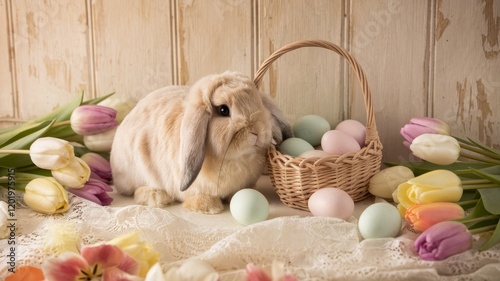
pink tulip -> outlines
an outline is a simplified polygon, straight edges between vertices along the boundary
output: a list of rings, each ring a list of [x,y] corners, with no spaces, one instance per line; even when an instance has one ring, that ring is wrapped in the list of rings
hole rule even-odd
[[[118,247],[113,245],[101,244],[100,245],[86,246],[82,248],[80,254],[72,252],[65,252],[58,257],[47,260],[43,265],[43,270],[47,280],[121,280],[125,281],[142,280],[135,275],[137,275],[139,267],[137,262]]]
[[[91,201],[97,204],[105,206],[110,204],[114,200],[106,193],[114,190],[107,184],[99,180],[90,178],[87,182],[83,187],[78,189],[70,188],[66,189],[70,192],[80,197]]]
[[[435,118],[423,117],[417,118],[412,118],[409,124],[406,124],[400,131],[401,135],[405,138],[404,144],[408,147],[413,141],[417,137],[425,133],[434,134],[450,135],[450,129],[447,123]]]
[[[441,260],[445,259],[453,255],[466,251],[472,247],[472,236],[465,225],[461,223],[453,221],[443,221],[432,226],[422,233],[414,242],[414,248],[422,259],[430,261]]]
[[[252,264],[248,264],[246,268],[246,281],[270,281],[274,280],[291,281],[297,281],[297,278],[291,275],[284,274],[284,265],[281,263],[273,262],[273,270],[274,276],[269,276],[265,271],[258,267]]]
[[[90,168],[91,172],[90,177],[108,183],[112,180],[112,174],[111,167],[109,161],[97,153],[90,152],[79,157],[88,164]]]
[[[95,105],[83,105],[76,108],[73,112],[70,119],[71,127],[75,133],[85,136],[86,135],[93,135],[105,132],[110,130],[114,128],[118,125],[118,121],[116,119],[117,111],[111,108],[103,106]]]
[[[412,224],[414,229],[417,231],[422,232],[434,225],[440,222],[458,219],[464,217],[464,211],[460,205],[454,203],[446,202],[435,202],[437,203],[421,204],[417,204],[409,207],[406,211],[405,219]]]

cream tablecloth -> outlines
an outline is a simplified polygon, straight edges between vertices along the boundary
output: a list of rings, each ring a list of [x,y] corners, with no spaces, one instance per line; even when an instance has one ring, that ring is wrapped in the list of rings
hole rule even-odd
[[[377,199],[372,198],[357,203],[354,215],[347,221],[330,218],[313,217],[310,213],[290,208],[281,203],[267,176],[263,176],[255,186],[268,198],[270,205],[269,220],[248,226],[239,225],[232,217],[227,206],[223,213],[216,215],[205,215],[184,210],[180,204],[161,209],[135,205],[131,198],[113,194],[114,202],[109,206],[103,207],[71,195],[71,208],[66,214],[50,216],[41,215],[23,207],[16,211],[16,266],[29,265],[39,266],[50,254],[43,246],[46,232],[52,224],[73,222],[86,245],[111,239],[137,229],[141,231],[143,239],[150,241],[162,255],[161,261],[164,269],[179,265],[189,258],[203,259],[220,272],[221,280],[244,280],[246,264],[252,263],[268,269],[275,259],[285,263],[286,271],[302,280],[500,280],[500,245],[483,253],[476,250],[486,237],[475,236],[473,249],[443,261],[433,262],[422,261],[411,248],[416,235],[405,224],[398,238],[390,239],[378,239],[362,240],[358,233],[356,222],[362,211]],[[9,245],[5,239],[0,241],[0,276],[4,276],[8,268]]]

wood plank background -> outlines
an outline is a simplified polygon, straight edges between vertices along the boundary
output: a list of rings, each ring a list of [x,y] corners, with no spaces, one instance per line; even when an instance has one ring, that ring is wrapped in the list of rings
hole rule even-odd
[[[278,48],[293,41],[309,39],[328,40],[349,50],[357,59],[366,73],[372,93],[378,130],[384,145],[384,161],[408,160],[410,153],[402,145],[399,129],[412,117],[431,116],[448,121],[455,136],[473,138],[496,148],[500,148],[500,0],[251,0],[92,0],[0,0],[0,128],[47,113],[83,91],[88,99],[112,92],[138,100],[154,89],[171,84],[191,84],[204,75],[229,70],[236,70],[252,77],[262,61]],[[291,122],[306,114],[323,115],[334,127],[341,119],[354,118],[364,122],[366,117],[359,84],[346,62],[332,52],[315,48],[295,50],[280,58],[266,74],[262,88],[271,94]]]

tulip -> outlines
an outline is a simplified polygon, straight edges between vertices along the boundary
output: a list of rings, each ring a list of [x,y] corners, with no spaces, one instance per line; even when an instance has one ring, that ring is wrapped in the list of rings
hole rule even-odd
[[[86,246],[82,248],[80,253],[66,252],[60,255],[56,258],[50,258],[43,263],[43,271],[46,276],[46,280],[117,280],[130,281],[143,280],[137,277],[138,266],[136,261],[121,250],[117,246],[105,244],[96,244],[98,245]]]
[[[394,166],[382,170],[378,172],[370,179],[368,191],[373,195],[386,199],[392,199],[392,195],[399,185],[415,177],[413,171],[407,167],[403,166]]]
[[[33,163],[40,168],[49,170],[58,169],[62,168],[66,166],[75,158],[74,153],[74,149],[72,145],[70,145],[68,141],[56,138],[50,137],[45,137],[43,138],[39,138],[34,141],[30,147],[30,157]]]
[[[90,152],[81,156],[81,159],[87,163],[90,168],[91,172],[90,177],[96,179],[109,183],[112,179],[112,174],[111,167],[109,161],[97,153]]]
[[[445,259],[453,255],[466,251],[472,247],[472,235],[464,224],[452,221],[445,221],[436,224],[424,231],[414,242],[414,248],[422,259],[432,261]]]
[[[85,146],[91,150],[98,152],[110,152],[116,130],[116,126],[115,128],[106,132],[100,134],[92,135],[87,135],[83,138]]]
[[[32,209],[38,212],[48,214],[62,213],[69,209],[68,195],[64,187],[53,178],[49,177],[35,178],[27,184],[25,188],[24,199],[25,203]]]
[[[119,97],[115,96],[110,98],[109,98],[99,103],[99,105],[109,107],[114,109],[117,111],[116,120],[119,122],[123,121],[123,120],[128,113],[134,108],[137,102],[131,99],[117,98]]]
[[[413,225],[413,227],[416,231],[423,232],[431,226],[443,221],[448,221],[458,219],[464,217],[464,212],[463,208],[459,205],[454,203],[446,202],[435,202],[437,203],[421,204],[417,204],[409,207],[406,211],[405,219]]]
[[[116,119],[117,111],[111,108],[103,106],[97,105],[81,105],[74,110],[70,118],[71,126],[74,132],[80,135],[92,135],[108,131],[116,127],[118,123]]]
[[[394,194],[395,200],[398,204],[398,209],[404,218],[407,209],[414,204],[424,204],[438,202],[458,202],[462,195],[463,191],[460,178],[453,172],[446,170],[434,170],[409,180],[407,182],[400,184]]]
[[[256,266],[251,263],[247,264],[246,271],[246,281],[270,281],[274,280],[293,281],[297,281],[296,277],[291,275],[285,274],[284,263],[274,261],[272,265],[272,273],[270,277],[263,269]]]
[[[410,148],[414,155],[424,160],[435,164],[442,165],[448,165],[453,163],[457,160],[460,155],[461,150],[460,145],[456,139],[450,136],[441,135],[437,134],[423,134],[415,138],[410,146]]]
[[[68,191],[80,197],[91,201],[97,204],[105,206],[110,204],[114,200],[106,193],[112,191],[112,188],[107,184],[101,181],[94,179],[89,179],[83,187],[78,189],[74,188],[68,188]]]
[[[108,244],[117,246],[120,248],[126,253],[137,261],[139,265],[139,269],[138,276],[145,277],[150,268],[159,261],[160,255],[153,247],[150,243],[145,242],[140,239],[140,233],[136,231],[129,234],[123,235],[112,240],[108,242]]]
[[[2,201],[0,201],[0,239],[3,239],[9,237],[10,233],[10,231],[8,228],[8,218],[9,218],[8,214],[9,214],[8,210],[8,206],[6,202]]]
[[[405,138],[404,144],[408,147],[413,141],[417,137],[423,134],[433,134],[450,135],[450,129],[448,124],[438,119],[426,117],[422,117],[418,118],[412,118],[409,124],[406,124],[400,131],[401,135]]]
[[[42,270],[39,268],[31,266],[21,266],[15,270],[15,273],[7,276],[4,281],[41,281],[45,280],[45,278]]]
[[[145,281],[165,281],[169,280],[184,281],[215,281],[219,280],[219,276],[212,266],[200,260],[190,260],[185,262],[179,267],[172,267],[164,274],[159,263],[156,263],[148,272],[146,276]]]
[[[53,177],[61,184],[67,188],[79,188],[83,187],[85,183],[89,180],[91,171],[87,163],[81,159],[75,156],[75,159],[66,166],[60,169],[54,170],[51,171]]]

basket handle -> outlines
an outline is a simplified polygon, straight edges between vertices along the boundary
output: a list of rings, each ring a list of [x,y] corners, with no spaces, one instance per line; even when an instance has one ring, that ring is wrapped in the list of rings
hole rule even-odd
[[[376,126],[372,101],[371,98],[371,93],[369,89],[366,76],[358,62],[344,49],[330,42],[322,40],[306,40],[304,41],[298,41],[286,45],[277,50],[261,64],[255,75],[254,82],[258,88],[262,79],[262,78],[273,62],[286,53],[303,47],[318,47],[327,49],[335,52],[347,60],[352,68],[355,72],[361,84],[362,93],[363,93],[366,112],[366,138],[365,143],[368,143],[379,138]]]

